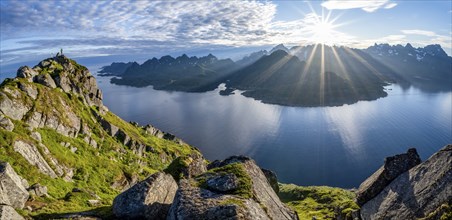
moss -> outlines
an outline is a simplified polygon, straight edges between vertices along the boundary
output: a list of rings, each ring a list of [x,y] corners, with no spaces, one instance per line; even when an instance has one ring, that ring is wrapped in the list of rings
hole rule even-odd
[[[339,215],[343,217],[347,216],[351,216],[351,213],[359,209],[358,205],[354,202],[355,196],[352,192],[339,188],[323,186],[310,186],[304,187],[291,184],[279,184],[280,189],[279,196],[281,200],[298,213],[300,219],[311,219],[314,217],[317,219],[332,219],[338,217]],[[341,212],[336,213],[337,209]]]
[[[177,157],[164,171],[169,174],[173,176],[174,179],[178,182],[179,180],[184,178],[184,172],[182,171],[186,170],[193,160],[190,156],[179,156],[181,157]]]
[[[242,207],[242,208],[246,208],[246,207],[243,200],[235,198],[226,198],[228,199],[223,199],[225,200],[220,201],[219,205],[225,206],[232,205],[236,205]]]
[[[209,177],[213,175],[217,175],[234,174],[238,179],[238,188],[228,193],[239,196],[243,198],[249,198],[253,197],[252,186],[252,182],[251,178],[246,171],[242,164],[238,162],[232,163],[227,165],[209,170],[203,174],[195,178],[199,187],[211,190],[207,185],[207,181]]]

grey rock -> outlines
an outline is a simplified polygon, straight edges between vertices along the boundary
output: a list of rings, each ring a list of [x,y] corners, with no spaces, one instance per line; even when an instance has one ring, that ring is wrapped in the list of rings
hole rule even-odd
[[[34,82],[41,84],[50,88],[55,88],[57,87],[56,84],[50,75],[46,73],[47,74],[40,74],[34,77]]]
[[[105,119],[101,119],[100,122],[102,127],[110,136],[114,137],[118,133],[119,129],[118,127],[112,124],[106,120]]]
[[[15,120],[21,120],[24,116],[31,108],[32,107],[28,105],[23,103],[20,99],[10,99],[5,93],[1,92],[0,93],[0,111],[5,115]]]
[[[277,178],[276,173],[272,171],[267,169],[261,168],[261,169],[268,181],[270,185],[276,193],[279,193],[279,187]]]
[[[179,183],[179,189],[170,211],[168,219],[298,219],[298,216],[281,202],[275,192],[269,184],[265,176],[261,170],[252,159],[242,156],[234,156],[222,161],[216,161],[208,165],[208,169],[222,167],[234,163],[240,163],[252,182],[250,190],[252,194],[252,198],[246,198],[227,192],[221,192],[218,184],[213,184],[206,189],[198,187],[194,184],[191,184],[192,179],[182,179]],[[222,182],[230,186],[221,189],[234,188],[234,184],[230,184],[234,177],[230,176],[226,177],[220,177],[229,174],[224,171],[218,173],[211,171],[203,174],[195,178],[206,178],[206,182],[213,177],[218,181],[212,181],[218,183]],[[217,188],[214,190],[210,187]]]
[[[117,137],[119,141],[125,145],[128,145],[131,140],[131,139],[123,130],[119,129],[115,136]]]
[[[113,182],[114,183],[110,186],[113,188],[119,190],[124,191],[128,189],[132,186],[136,184],[138,181],[138,176],[134,174],[135,175],[130,176],[126,175],[123,175],[122,178],[119,179]]]
[[[34,184],[28,188],[28,191],[30,195],[35,195],[39,197],[43,197],[48,196],[47,191],[48,191],[46,186],[43,186],[38,183],[36,183]]]
[[[24,220],[24,218],[16,212],[14,208],[10,206],[6,205],[0,205],[0,220]]]
[[[19,68],[17,72],[17,77],[21,78],[25,78],[30,82],[32,82],[34,77],[39,74],[33,69],[27,66],[23,66]]]
[[[52,178],[56,178],[57,176],[55,173],[45,160],[36,147],[36,146],[33,145],[20,140],[19,140],[14,143],[14,150],[23,156],[30,164],[35,166],[43,173],[51,177]]]
[[[238,179],[234,174],[228,173],[226,174],[214,175],[208,178],[207,177],[206,183],[209,189],[216,191],[222,192],[226,192],[234,190],[238,188],[239,182],[238,184]]]
[[[173,160],[171,164],[164,171],[170,174],[177,180],[181,178],[191,178],[199,175],[207,171],[207,169],[204,157],[201,154],[195,153],[189,155],[181,156]]]
[[[85,136],[83,139],[85,142],[94,148],[97,148],[97,143],[94,139],[89,136]]]
[[[36,88],[32,84],[24,83],[20,82],[22,83],[19,83],[19,89],[23,91],[30,97],[34,100],[36,100],[37,96],[38,96],[38,92]]]
[[[55,84],[59,87],[65,92],[68,93],[72,92],[72,88],[70,79],[68,77],[65,73],[60,73],[59,75],[54,78]]]
[[[30,136],[31,137],[37,141],[40,142],[42,141],[42,138],[39,132],[35,131],[36,132],[32,132]]]
[[[0,115],[0,128],[2,128],[8,131],[13,131],[14,129],[14,125],[10,119],[1,114]]]
[[[29,196],[29,194],[23,185],[23,180],[13,169],[8,163],[4,162],[0,162],[0,204],[4,204],[14,207],[12,208],[22,209]]]
[[[96,199],[95,200],[93,199],[94,200],[89,200],[87,201],[90,206],[97,206],[101,205],[101,201]]]
[[[168,140],[173,141],[179,144],[186,144],[182,140],[178,138],[174,135],[166,132],[164,132],[156,128],[151,125],[146,125],[144,128],[146,134],[147,134],[160,138]]]
[[[71,152],[74,153],[79,149],[77,147],[71,146],[70,149]]]
[[[410,148],[405,154],[401,154],[389,157],[385,159],[384,165],[362,183],[356,193],[357,197],[356,198],[357,204],[361,206],[371,199],[375,197],[379,193],[397,177],[411,168],[417,165],[421,162],[419,155],[417,153],[416,149]]]
[[[179,188],[176,194],[176,196],[169,212],[167,220],[198,219],[210,220],[219,219],[244,219],[248,220],[255,219],[270,219],[266,212],[260,204],[252,199],[246,199],[236,196],[216,193],[209,190],[196,187],[190,184],[190,180],[183,179],[179,183]]]
[[[360,211],[362,219],[416,219],[425,217],[439,208],[442,204],[446,204],[452,202],[452,145],[447,145],[424,162],[412,168],[400,175],[387,186],[375,197],[363,205]]]
[[[159,172],[152,175],[145,180],[138,183],[133,186],[116,197],[113,202],[113,212],[117,217],[125,219],[165,219],[167,215],[168,211],[176,193],[177,188],[177,184],[174,179],[170,175],[160,172]]]

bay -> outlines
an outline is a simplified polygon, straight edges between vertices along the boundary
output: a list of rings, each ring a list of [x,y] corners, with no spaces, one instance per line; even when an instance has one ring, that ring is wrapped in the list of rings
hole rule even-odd
[[[358,187],[360,183],[382,165],[385,157],[406,152],[409,147],[416,147],[423,161],[446,144],[452,143],[452,92],[434,93],[425,93],[415,88],[403,89],[395,84],[387,87],[388,96],[374,101],[361,101],[355,104],[336,107],[291,107],[265,104],[243,96],[238,92],[230,96],[220,96],[217,90],[204,93],[193,93],[158,91],[151,87],[139,88],[109,84],[109,77],[97,77],[98,83],[104,94],[104,104],[113,112],[128,121],[135,121],[141,125],[152,124],[160,129],[174,134],[190,144],[199,148],[206,158],[210,160],[220,159],[239,154],[250,156],[262,167],[275,171],[280,182],[302,185],[325,185],[349,188]]]

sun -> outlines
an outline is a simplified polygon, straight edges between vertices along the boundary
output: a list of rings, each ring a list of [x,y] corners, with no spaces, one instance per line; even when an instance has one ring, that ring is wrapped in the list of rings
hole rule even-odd
[[[304,32],[303,35],[306,36],[308,41],[317,44],[324,44],[332,46],[333,45],[342,43],[344,40],[344,34],[343,34],[336,30],[336,28],[343,25],[336,22],[340,16],[332,18],[331,13],[333,11],[329,11],[326,14],[322,8],[322,13],[318,13],[311,7],[311,13],[305,14],[305,18],[303,22],[304,27],[302,31]]]
[[[330,22],[325,21],[321,21],[312,25],[311,29],[312,33],[312,40],[317,43],[324,44],[332,44],[335,42],[334,33],[335,33],[334,29],[334,25]]]

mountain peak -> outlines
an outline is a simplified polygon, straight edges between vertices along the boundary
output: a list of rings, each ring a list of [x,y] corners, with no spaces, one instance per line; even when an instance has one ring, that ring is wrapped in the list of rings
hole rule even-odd
[[[77,94],[83,97],[85,102],[90,106],[102,106],[102,93],[98,87],[95,79],[86,67],[80,65],[74,61],[61,54],[57,55],[57,56],[43,60],[37,65],[32,68],[25,66],[20,67],[17,72],[17,77],[26,79],[30,82],[38,83],[51,88],[61,88],[64,92]]]
[[[289,53],[289,49],[282,44],[278,44],[278,45],[272,48],[269,53],[271,54],[276,51],[279,50],[286,51],[284,52]]]

